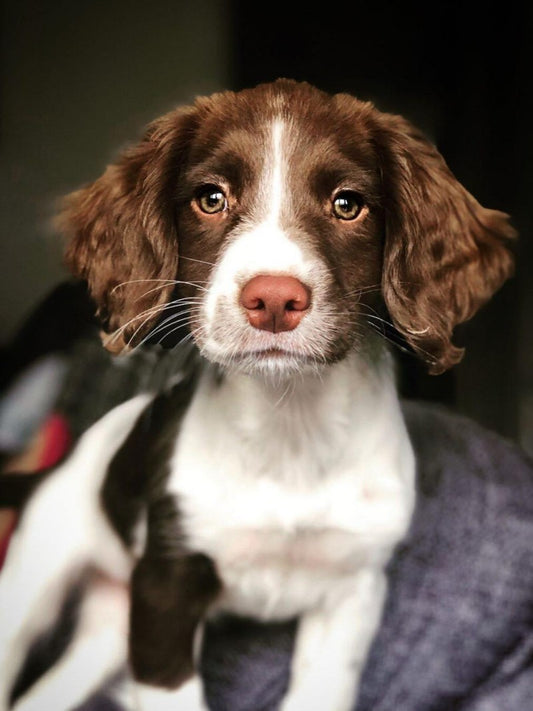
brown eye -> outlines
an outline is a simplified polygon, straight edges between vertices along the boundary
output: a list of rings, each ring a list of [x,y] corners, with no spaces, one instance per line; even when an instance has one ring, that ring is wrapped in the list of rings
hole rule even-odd
[[[332,202],[334,216],[343,220],[353,220],[360,214],[363,207],[363,202],[360,195],[350,190],[343,190],[336,194]]]
[[[216,186],[211,185],[201,189],[196,198],[196,201],[199,207],[204,213],[213,214],[224,211],[227,207],[227,200],[223,191]]]

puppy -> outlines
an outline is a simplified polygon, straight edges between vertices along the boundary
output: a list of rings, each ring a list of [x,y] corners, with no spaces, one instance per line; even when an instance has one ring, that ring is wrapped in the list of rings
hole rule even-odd
[[[365,658],[379,622],[386,590],[385,565],[408,528],[413,507],[415,462],[398,403],[393,363],[380,331],[382,313],[405,343],[436,375],[458,362],[463,352],[451,343],[453,327],[471,317],[512,272],[512,259],[506,244],[514,234],[504,213],[483,208],[455,179],[434,147],[408,122],[347,95],[330,96],[305,83],[281,80],[237,93],[227,92],[204,98],[154,121],[139,144],[123,154],[97,181],[68,197],[59,224],[68,238],[67,261],[74,274],[86,280],[105,328],[104,344],[115,353],[176,333],[185,355],[172,387],[157,395],[142,394],[112,410],[84,434],[68,459],[37,488],[21,519],[1,579],[0,711],[8,709],[13,685],[32,640],[53,623],[69,586],[93,570],[76,633],[64,658],[13,704],[17,711],[67,710],[77,705],[125,660],[126,629],[129,625],[129,660],[135,681],[136,708],[194,711],[205,707],[195,665],[205,618],[223,611],[268,620],[300,618],[289,687],[282,711],[348,711],[354,705]],[[84,667],[83,682],[66,683],[90,646],[99,660]],[[127,601],[112,582],[130,583],[131,614],[126,624]],[[102,623],[96,609],[109,611]]]

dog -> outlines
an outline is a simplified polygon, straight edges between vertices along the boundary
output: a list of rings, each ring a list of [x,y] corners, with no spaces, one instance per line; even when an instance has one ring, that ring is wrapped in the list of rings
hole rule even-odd
[[[185,358],[173,384],[159,394],[141,394],[110,411],[82,436],[68,458],[39,484],[23,511],[0,581],[0,711],[10,708],[13,686],[31,642],[54,621],[70,586],[89,575],[76,632],[64,657],[12,705],[16,711],[66,711],[79,704],[129,657],[137,708],[150,711],[206,708],[196,667],[205,619],[226,612],[266,621],[299,618],[289,689],[282,703],[282,711],[347,711],[353,707],[368,650],[379,624],[387,588],[385,566],[408,529],[414,505],[415,460],[399,406],[393,357],[379,331],[387,320],[402,343],[437,375],[460,361],[463,351],[452,343],[454,326],[470,318],[513,273],[511,241],[515,234],[505,213],[483,208],[453,176],[436,148],[403,117],[387,114],[347,94],[330,95],[306,83],[283,79],[241,91],[217,93],[167,114],[150,125],[139,144],[125,151],[96,181],[66,198],[58,223],[67,240],[66,261],[75,276],[86,281],[97,307],[107,349],[122,354],[149,341],[177,334]],[[100,664],[85,665],[75,684],[64,683],[91,643]]]

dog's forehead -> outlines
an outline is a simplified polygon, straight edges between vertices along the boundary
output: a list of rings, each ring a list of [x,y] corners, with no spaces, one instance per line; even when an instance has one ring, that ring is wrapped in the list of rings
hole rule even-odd
[[[197,129],[189,155],[192,163],[226,163],[233,166],[246,162],[252,170],[259,169],[265,158],[271,155],[274,133],[281,140],[284,156],[292,162],[317,163],[343,159],[369,168],[374,158],[374,148],[369,136],[368,105],[352,97],[329,95],[307,84],[288,81],[279,81],[238,92],[225,92],[197,102],[198,118]]]

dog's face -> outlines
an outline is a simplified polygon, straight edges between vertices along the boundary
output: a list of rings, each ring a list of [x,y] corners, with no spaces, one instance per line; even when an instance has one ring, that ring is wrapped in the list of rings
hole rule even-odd
[[[363,127],[354,129],[353,117],[343,117],[331,101],[315,90],[290,85],[284,89],[268,87],[235,95],[222,95],[211,102],[200,119],[180,181],[177,209],[177,232],[180,236],[179,292],[192,300],[200,298],[192,310],[191,327],[196,341],[209,359],[227,366],[285,372],[341,358],[356,339],[361,339],[363,321],[358,314],[380,290],[383,247],[382,215],[379,206],[379,171],[374,151]],[[204,292],[188,283],[208,287]]]
[[[454,325],[470,317],[512,271],[512,260],[503,242],[514,235],[504,214],[482,208],[453,177],[437,151],[402,118],[381,113],[372,106],[345,95],[330,96],[306,84],[283,80],[238,93],[227,92],[204,99],[155,121],[140,144],[128,152],[97,181],[69,198],[61,222],[72,237],[66,255],[73,272],[87,280],[110,335],[105,342],[115,351],[186,323],[197,344],[208,359],[226,366],[284,374],[337,360],[363,341],[368,322],[376,316],[375,307],[383,301],[395,327],[436,373],[458,361],[462,353],[450,343]]]

